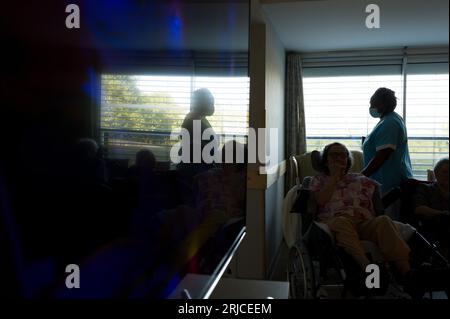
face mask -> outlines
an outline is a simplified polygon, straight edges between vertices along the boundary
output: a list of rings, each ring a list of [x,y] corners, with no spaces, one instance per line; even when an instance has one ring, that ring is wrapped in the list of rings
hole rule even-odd
[[[371,116],[375,118],[379,118],[381,117],[381,113],[378,112],[376,108],[369,108],[369,112]]]

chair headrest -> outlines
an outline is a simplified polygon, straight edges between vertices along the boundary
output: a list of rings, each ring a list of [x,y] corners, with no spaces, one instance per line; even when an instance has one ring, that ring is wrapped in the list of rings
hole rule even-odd
[[[324,169],[322,165],[321,166],[322,159],[322,155],[319,151],[315,150],[311,152],[311,162],[313,169],[317,171],[318,172],[324,172]]]

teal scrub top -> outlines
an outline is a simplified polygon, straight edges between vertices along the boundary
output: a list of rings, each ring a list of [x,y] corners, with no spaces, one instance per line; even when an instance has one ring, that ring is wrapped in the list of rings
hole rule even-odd
[[[381,183],[381,192],[385,193],[393,188],[398,186],[407,179],[413,178],[412,167],[409,153],[408,144],[407,131],[402,117],[395,112],[391,112],[383,117],[374,128],[365,140],[363,145],[364,167],[374,158],[377,151],[387,148],[393,149],[394,151],[385,163],[370,177]]]

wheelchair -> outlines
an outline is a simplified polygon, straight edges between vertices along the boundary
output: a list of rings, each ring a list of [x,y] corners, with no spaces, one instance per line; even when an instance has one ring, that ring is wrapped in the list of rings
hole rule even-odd
[[[351,256],[335,245],[333,237],[327,225],[314,220],[314,215],[316,208],[309,191],[310,176],[304,176],[302,183],[297,173],[296,184],[286,195],[284,211],[285,239],[289,247],[289,261],[287,273],[290,284],[290,298],[297,299],[324,299],[328,298],[339,299],[357,298],[410,299],[411,297],[396,280],[394,275],[389,271],[385,273],[388,284],[381,289],[370,290],[361,286],[361,270]],[[443,270],[447,277],[449,270],[449,263],[440,253],[438,248],[427,240],[417,229],[409,224],[393,221],[400,233],[411,249],[410,262],[412,267],[418,267],[425,263],[430,263]],[[375,211],[381,213],[393,202],[399,199],[405,202],[405,192],[395,189],[382,198],[378,197],[373,199]],[[361,241],[367,255],[372,262],[379,265],[384,263],[383,257],[374,243],[367,241]],[[447,282],[443,286],[426,287],[431,299],[434,291],[445,291],[449,297]],[[291,157],[291,162],[298,172],[298,164],[295,157]],[[314,169],[314,158],[312,164]]]

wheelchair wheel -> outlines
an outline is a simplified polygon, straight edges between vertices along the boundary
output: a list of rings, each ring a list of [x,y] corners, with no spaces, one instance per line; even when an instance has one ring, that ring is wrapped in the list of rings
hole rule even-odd
[[[310,299],[315,298],[316,295],[314,270],[312,260],[304,243],[301,241],[291,248],[289,256],[289,265],[288,274],[290,285],[290,297],[294,299]]]

